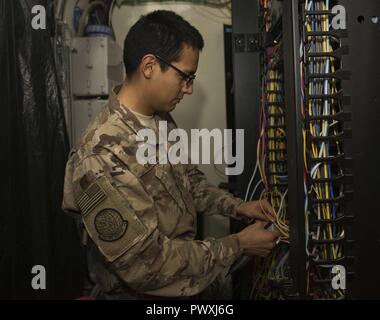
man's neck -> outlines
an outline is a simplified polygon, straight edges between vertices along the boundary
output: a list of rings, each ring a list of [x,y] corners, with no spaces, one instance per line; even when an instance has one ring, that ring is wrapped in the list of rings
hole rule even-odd
[[[133,111],[143,115],[149,116],[154,114],[154,111],[149,105],[146,101],[146,97],[134,84],[130,84],[125,82],[117,95],[117,97],[122,104],[127,107]]]

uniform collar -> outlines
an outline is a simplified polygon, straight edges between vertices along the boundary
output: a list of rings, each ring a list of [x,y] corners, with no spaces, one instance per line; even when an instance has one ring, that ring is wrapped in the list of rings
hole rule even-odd
[[[133,113],[125,106],[121,103],[117,97],[117,95],[121,89],[122,85],[117,85],[112,89],[110,94],[109,97],[109,101],[108,105],[110,110],[110,113],[117,113],[121,118],[125,124],[129,127],[137,134],[137,133],[140,129],[144,129],[147,127],[144,127]]]
[[[111,91],[109,97],[109,101],[108,105],[111,113],[117,113],[122,119],[125,124],[133,130],[136,134],[140,129],[144,129],[147,127],[144,127],[133,113],[125,106],[121,103],[117,97],[117,96],[122,86],[121,84],[114,87]],[[155,118],[159,121],[167,121],[169,131],[176,128],[177,126],[175,122],[169,113],[163,112],[155,115]]]

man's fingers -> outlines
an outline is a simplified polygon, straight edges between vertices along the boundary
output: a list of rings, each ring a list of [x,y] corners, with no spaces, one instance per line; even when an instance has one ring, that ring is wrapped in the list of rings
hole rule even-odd
[[[264,242],[276,242],[281,235],[278,231],[273,231],[265,229],[266,225],[267,227],[267,222],[263,221],[257,220],[253,226],[254,226],[259,229],[261,229],[262,234],[262,238]]]
[[[256,225],[262,229],[264,229],[268,222],[269,221],[258,220],[255,222],[255,226]]]
[[[274,212],[273,208],[268,201],[264,199],[265,200],[259,200],[261,204],[261,208],[265,211],[265,213],[273,217],[274,217]]]
[[[273,239],[277,241],[277,240],[281,235],[282,234],[277,231],[270,231],[272,234]]]
[[[259,221],[265,221],[263,222],[268,223],[270,221],[270,217],[269,219],[268,214],[267,215],[262,212],[258,212],[255,214],[255,218]]]
[[[265,243],[262,246],[262,248],[266,250],[270,250],[274,249],[276,245],[276,241],[269,241]]]
[[[256,221],[253,225],[258,227],[258,228],[266,230],[266,232],[269,236],[271,239],[271,237],[275,237],[278,238],[281,234],[279,232],[275,231],[267,230],[266,228],[268,225],[268,221],[256,220]]]
[[[271,231],[265,230],[264,237],[265,235],[265,241],[270,242],[276,242],[281,235],[279,232],[275,231]]]

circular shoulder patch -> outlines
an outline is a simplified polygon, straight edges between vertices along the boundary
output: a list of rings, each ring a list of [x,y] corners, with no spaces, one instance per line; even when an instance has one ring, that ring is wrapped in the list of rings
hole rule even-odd
[[[124,220],[119,212],[113,209],[104,209],[97,214],[94,221],[95,227],[98,233],[101,240],[109,242],[118,240],[124,235],[127,229],[128,225],[128,221]]]

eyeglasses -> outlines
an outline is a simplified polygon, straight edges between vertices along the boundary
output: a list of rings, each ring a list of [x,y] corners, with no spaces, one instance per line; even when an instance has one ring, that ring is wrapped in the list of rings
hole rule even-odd
[[[178,72],[178,73],[185,82],[188,87],[192,85],[196,76],[195,74],[189,74],[179,69],[170,63],[160,57],[161,56],[155,55],[155,57],[159,60],[172,68]]]

